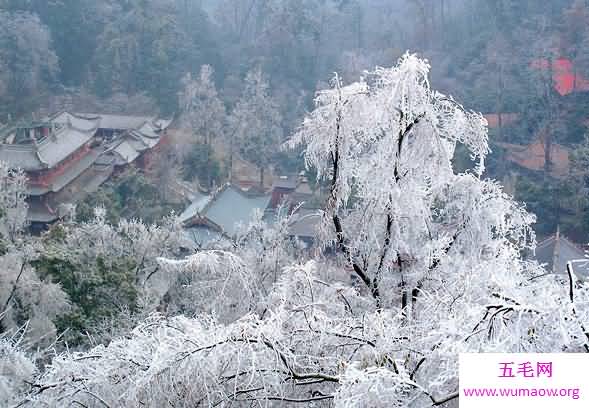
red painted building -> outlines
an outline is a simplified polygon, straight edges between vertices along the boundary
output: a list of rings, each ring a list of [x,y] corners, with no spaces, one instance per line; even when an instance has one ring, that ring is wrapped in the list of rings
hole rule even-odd
[[[137,159],[149,165],[151,151],[165,141],[166,131],[171,122],[150,117],[114,115],[84,114],[60,112],[40,123],[20,124],[0,128],[0,160],[7,162],[13,167],[23,169],[28,177],[28,219],[33,225],[37,224],[44,225],[60,218],[64,209],[63,204],[76,202],[85,195],[94,191],[111,176],[116,166],[126,166]]]
[[[589,80],[576,70],[572,61],[566,58],[559,58],[555,59],[542,59],[534,60],[531,64],[532,68],[543,71],[547,71],[551,75],[555,90],[562,96],[564,96],[574,92],[585,92],[589,91]]]

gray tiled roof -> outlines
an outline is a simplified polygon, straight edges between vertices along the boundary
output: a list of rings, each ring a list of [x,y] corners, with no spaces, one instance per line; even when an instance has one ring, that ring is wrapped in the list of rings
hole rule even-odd
[[[150,116],[143,116],[121,115],[108,114],[86,113],[76,113],[77,116],[89,118],[100,118],[100,123],[99,127],[102,129],[126,130],[137,129],[147,122],[151,122],[157,118]]]
[[[127,131],[121,137],[116,139],[106,153],[113,158],[111,152],[115,155],[116,161],[119,165],[127,164],[132,162],[144,151],[155,147],[159,142],[161,137],[160,132],[171,124],[172,120],[167,120],[163,119],[155,120],[155,117],[147,116],[118,115],[89,113],[72,113],[64,111],[54,115],[47,119],[51,122],[71,127],[74,130],[94,132],[97,128],[123,130]]]
[[[160,136],[159,131],[161,130],[150,122],[146,122],[140,127],[137,130],[141,135],[147,138],[155,139],[159,139]]]
[[[82,117],[75,114],[70,113],[66,111],[62,111],[62,112],[55,114],[48,119],[50,122],[64,125],[71,124],[72,127],[83,131],[91,131],[95,130],[99,127],[100,117]]]
[[[161,129],[166,129],[171,125],[174,120],[175,119],[159,119],[153,122]]]
[[[237,225],[241,223],[246,225],[252,218],[254,210],[264,211],[268,205],[271,195],[251,196],[246,194],[234,186],[227,184],[211,196],[197,193],[195,198],[189,206],[179,216],[181,221],[185,222],[198,215],[216,225],[221,231],[229,236],[235,235]]]
[[[130,135],[130,139],[135,141],[134,145],[135,145],[137,149],[142,151],[148,149],[152,148],[159,143],[160,137],[159,135],[155,134],[155,136],[147,136],[141,132],[137,131],[131,131],[129,135]]]
[[[86,170],[91,167],[94,162],[101,152],[98,150],[92,150],[86,155],[73,165],[69,166],[67,170],[55,180],[51,187],[51,191],[55,192],[59,191],[79,176]]]
[[[212,196],[202,194],[198,192],[194,192],[195,197],[189,206],[181,213],[179,217],[181,222],[185,222],[189,220],[197,215],[202,212],[202,211],[209,202]]]
[[[123,135],[116,139],[107,150],[107,152],[112,152],[118,156],[117,164],[127,164],[132,162],[143,152],[152,148],[158,144],[160,140],[160,136],[156,129],[151,125],[146,123],[141,127],[141,131],[137,130],[132,130],[123,134]]]
[[[127,141],[124,141],[114,148],[113,151],[121,157],[123,163],[131,163],[139,156],[140,152],[136,149]]]
[[[174,121],[170,119],[156,119],[156,116],[114,115],[116,114],[82,113],[73,113],[64,111],[47,118],[52,122],[65,124],[69,122],[74,127],[80,129],[91,129],[96,127],[102,129],[129,130],[137,130],[147,137],[155,138],[159,138],[158,131],[165,129]]]
[[[97,166],[96,163],[90,168],[90,170],[84,173],[78,180],[83,186],[83,191],[88,194],[97,191],[100,186],[107,180],[109,179],[112,174],[113,170],[112,166],[107,167],[100,165]]]
[[[567,274],[566,266],[568,261],[577,261],[585,259],[585,252],[565,237],[563,235],[557,234],[546,239],[538,244],[535,253],[535,257],[538,262],[542,264],[546,264],[546,270],[559,274]],[[585,278],[589,277],[589,262],[573,262],[573,271],[580,277]]]
[[[93,137],[94,133],[93,131],[82,131],[72,128],[65,127],[56,133],[55,138],[51,137],[45,138],[45,141],[39,143],[37,149],[38,155],[42,162],[47,163],[49,167],[53,167],[85,144]]]
[[[221,228],[228,236],[234,236],[237,231],[237,225],[240,223],[246,224],[251,220],[254,210],[264,211],[270,202],[271,196],[267,195],[250,197],[240,191],[235,187],[228,185],[219,192],[210,202],[203,212],[206,217]]]
[[[185,223],[198,215],[220,228],[215,233],[231,237],[235,235],[239,224],[246,224],[252,220],[253,213],[256,209],[265,213],[264,219],[271,224],[275,221],[275,216],[265,211],[271,199],[270,195],[250,196],[234,186],[227,184],[211,196],[198,193],[196,197],[192,202],[179,216],[180,220]],[[315,237],[316,231],[321,219],[320,210],[300,208],[293,217],[289,227],[289,235],[312,241]],[[211,226],[198,225],[185,228],[187,231],[193,231],[197,238],[208,242],[208,237],[213,230]],[[196,238],[191,239],[196,242]]]
[[[89,141],[94,135],[94,131],[83,131],[65,126],[61,128],[56,130],[53,135],[44,138],[36,143],[36,145],[30,144],[22,145],[0,144],[0,159],[8,163],[13,167],[17,167],[27,171],[34,171],[53,167],[62,161]]]
[[[16,168],[20,168],[24,170],[38,170],[49,167],[39,159],[33,146],[29,145],[22,145],[0,144],[0,161],[3,161],[7,163],[12,167]]]
[[[273,183],[273,188],[291,189],[292,190],[296,189],[298,184],[298,176],[296,175],[289,175],[287,176],[279,176],[274,178]]]
[[[194,243],[197,248],[203,249],[208,248],[212,246],[225,245],[229,243],[229,240],[221,233],[205,226],[192,226],[184,229],[184,234],[190,241]]]
[[[293,217],[293,219],[289,226],[289,234],[296,237],[314,239],[321,221],[321,214],[319,210],[305,209],[300,209]]]

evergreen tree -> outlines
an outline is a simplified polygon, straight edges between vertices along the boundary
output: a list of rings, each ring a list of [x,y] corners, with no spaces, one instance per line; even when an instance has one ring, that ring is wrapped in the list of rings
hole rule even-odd
[[[257,166],[260,172],[260,186],[264,187],[264,172],[272,160],[273,154],[277,152],[282,139],[283,132],[281,125],[282,118],[277,105],[269,90],[269,85],[263,75],[262,71],[259,67],[247,73],[244,83],[244,89],[241,97],[234,108],[230,118],[230,124],[232,135],[231,145],[233,150],[233,137],[240,153],[244,158]]]

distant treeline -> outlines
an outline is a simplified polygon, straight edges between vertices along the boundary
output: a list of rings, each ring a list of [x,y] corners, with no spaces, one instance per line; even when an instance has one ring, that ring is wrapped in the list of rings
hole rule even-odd
[[[589,8],[587,0],[203,0],[0,0],[0,121],[29,114],[41,108],[48,110],[66,104],[92,106],[102,103],[102,111],[159,109],[163,115],[179,111],[178,95],[183,89],[182,79],[188,72],[197,77],[202,65],[209,64],[214,70],[214,81],[222,103],[231,112],[241,96],[246,74],[256,68],[261,68],[280,113],[283,135],[288,135],[298,125],[303,113],[311,108],[315,90],[324,87],[336,70],[345,81],[356,80],[363,71],[377,65],[390,66],[408,49],[427,57],[434,66],[432,81],[436,87],[484,113],[519,113],[519,120],[508,129],[493,129],[492,140],[525,143],[534,139],[540,130],[548,129],[552,142],[573,145],[582,142],[585,130],[586,99],[563,99],[555,92],[552,61],[565,57],[572,64],[575,75],[589,78]],[[547,232],[559,221],[558,210],[550,211],[550,223]],[[536,211],[543,211],[552,205],[537,205]]]

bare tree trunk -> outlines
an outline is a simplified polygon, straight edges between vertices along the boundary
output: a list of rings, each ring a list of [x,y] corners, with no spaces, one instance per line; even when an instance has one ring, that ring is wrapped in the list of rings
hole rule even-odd
[[[211,152],[212,148],[211,137],[205,134],[204,137],[204,141],[206,158],[205,162],[206,174],[206,179],[205,181],[207,190],[211,188],[210,166],[211,158]]]
[[[549,59],[549,74],[548,85],[546,88],[546,96],[548,103],[549,108],[548,110],[549,114],[549,118],[547,126],[545,127],[544,144],[544,157],[545,161],[544,166],[545,173],[549,173],[551,169],[551,157],[552,135],[552,126],[555,119],[555,115],[552,102],[552,95],[554,83],[554,71],[553,62],[551,56]]]
[[[445,0],[440,0],[440,13],[442,29],[441,32],[442,33],[444,32],[445,22]]]
[[[362,9],[358,4],[356,12],[357,13],[356,20],[356,32],[357,48],[360,49],[363,47],[363,39],[362,26],[363,16]]]
[[[446,22],[445,9],[446,5],[445,0],[440,0],[440,28],[439,33],[438,33],[442,42],[442,48],[445,49],[446,47],[446,37],[445,33],[446,27]]]
[[[549,125],[546,129],[544,148],[545,172],[548,173],[550,172],[552,166],[551,155],[552,138],[551,131]]]
[[[497,104],[496,108],[498,116],[498,126],[499,140],[503,140],[503,119],[502,115],[503,107],[503,93],[504,89],[503,82],[503,64],[499,63],[498,81]]]
[[[3,333],[5,330],[4,324],[1,322],[4,316],[16,291],[21,277],[24,271],[26,263],[23,259],[21,266],[18,276],[14,282],[10,293],[6,300],[2,310],[0,312],[0,333]]]
[[[421,36],[422,46],[425,50],[427,47],[429,42],[428,29],[429,31],[428,23],[428,19],[425,2],[422,0],[413,0],[418,13],[422,30]]]
[[[234,138],[234,134],[231,134],[230,138],[229,157],[229,180],[232,185],[233,182],[233,160]]]

